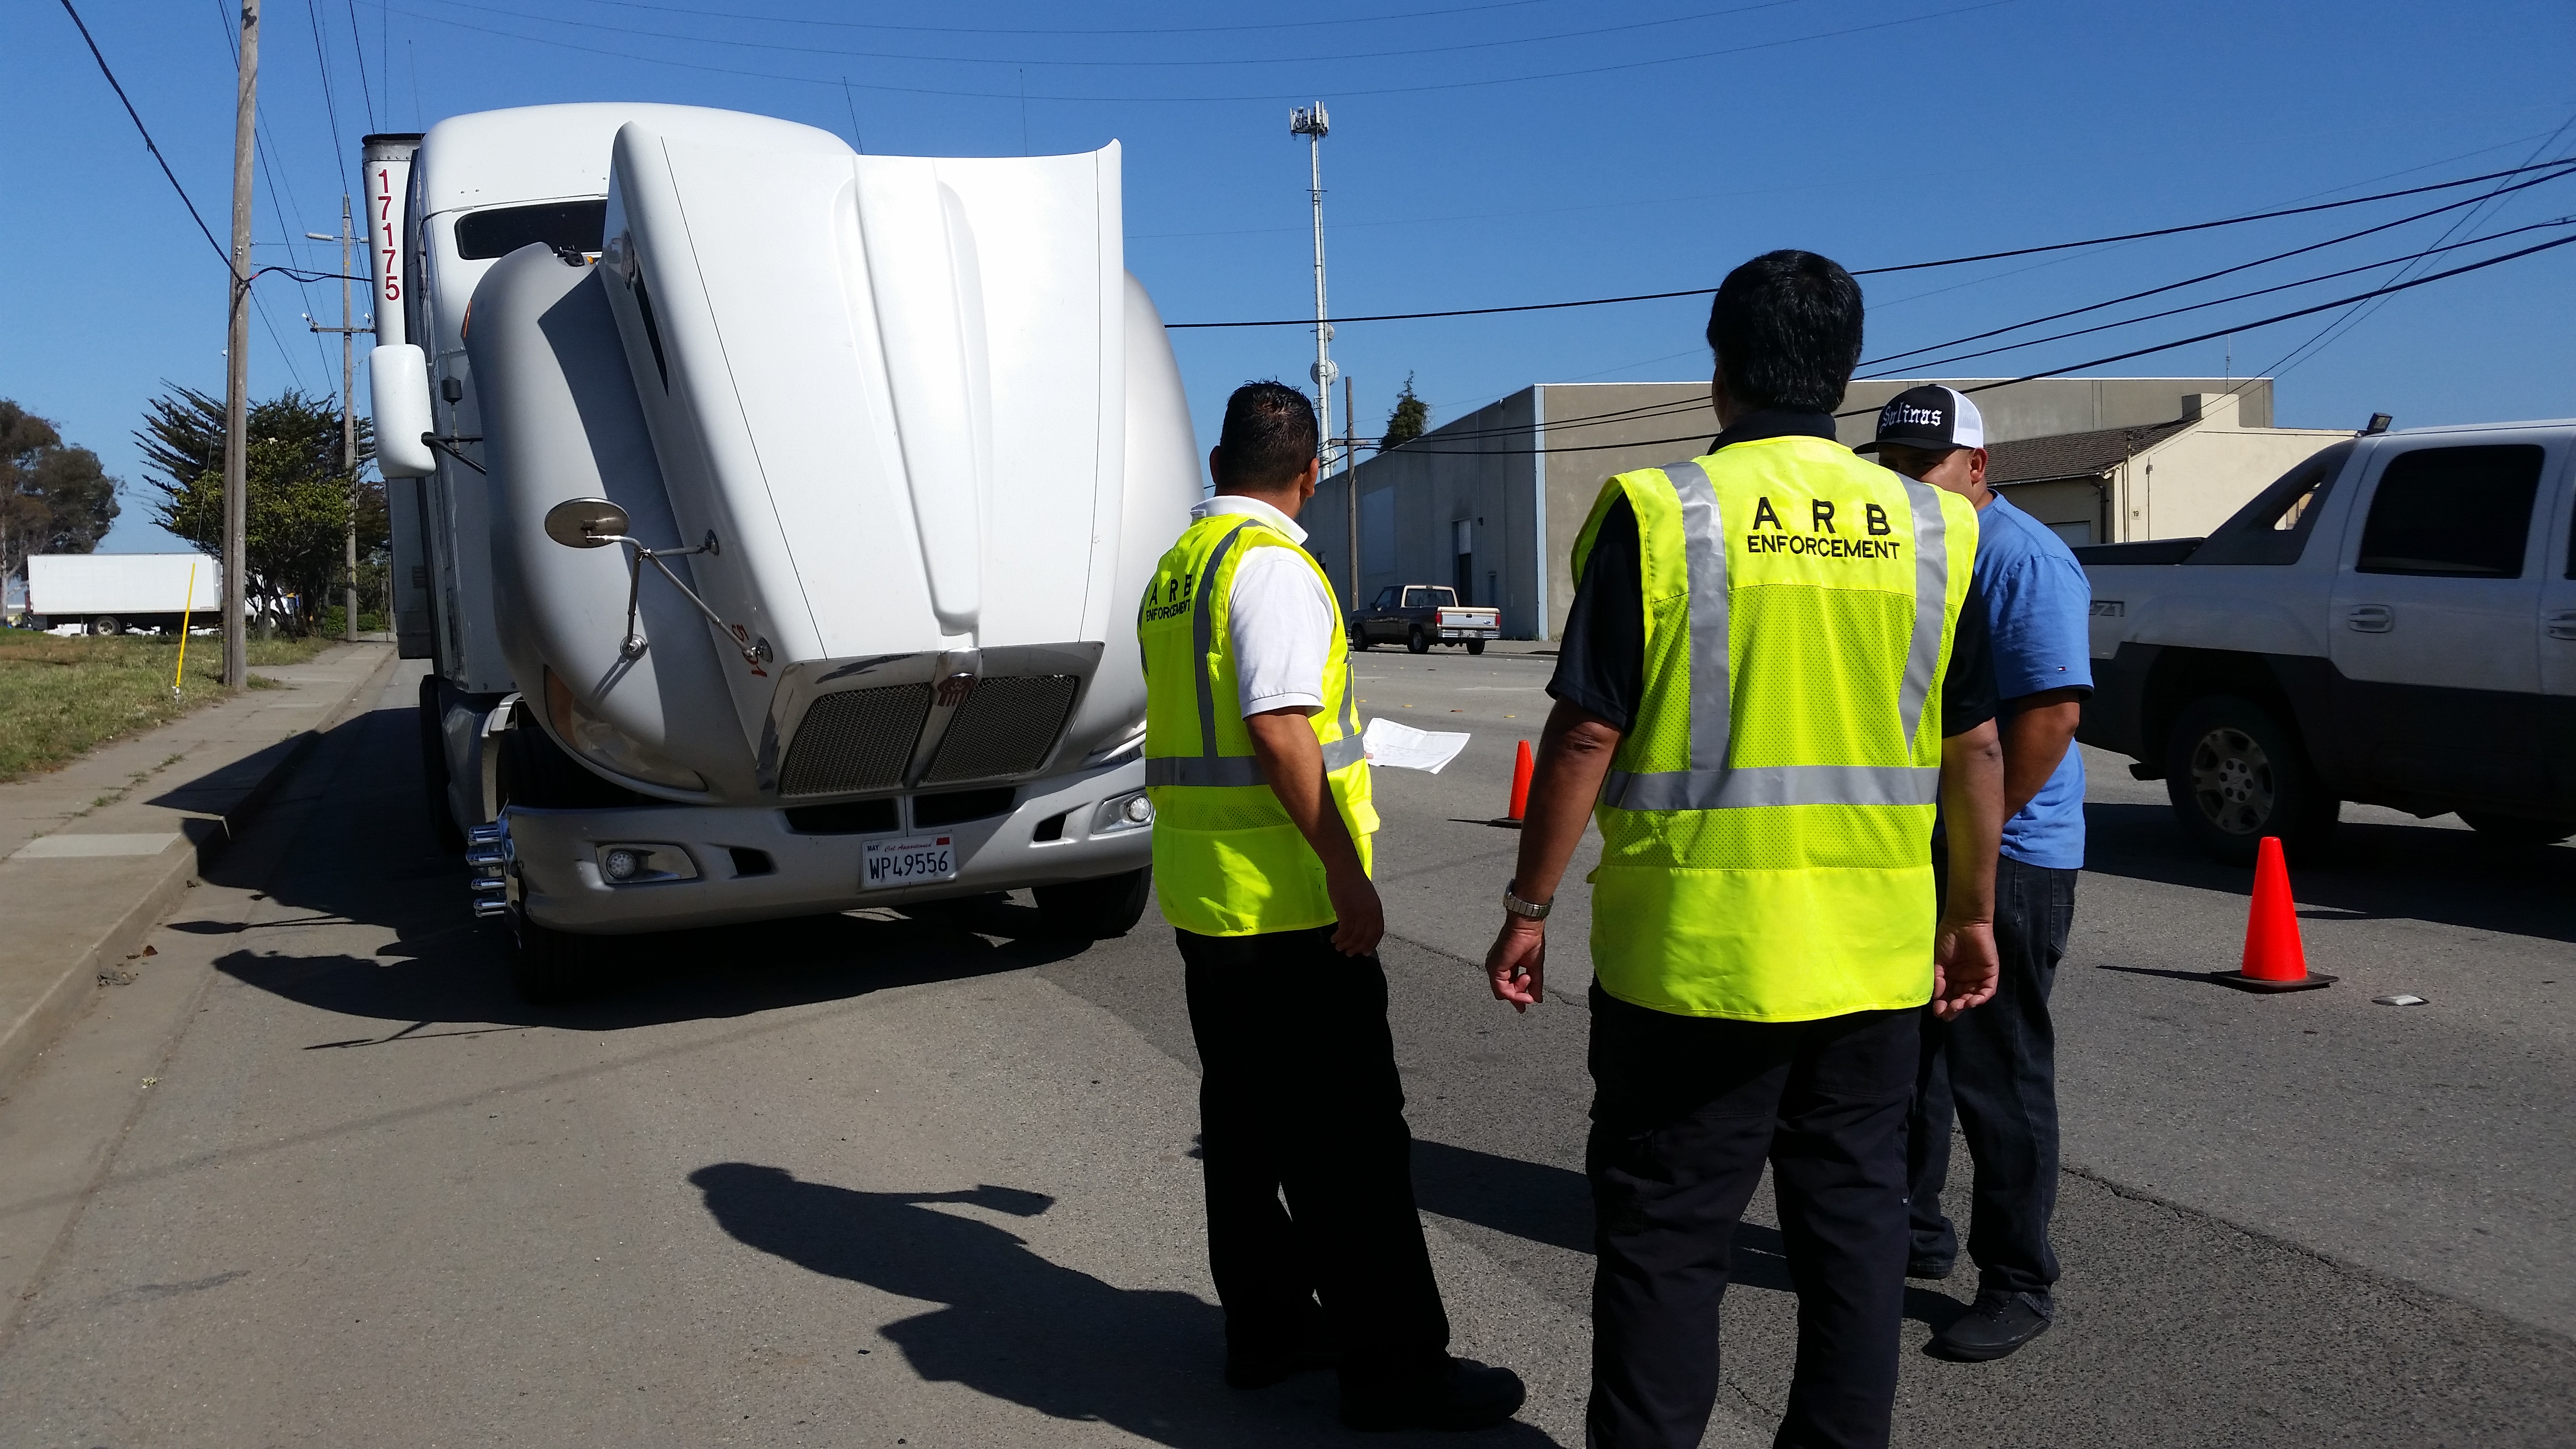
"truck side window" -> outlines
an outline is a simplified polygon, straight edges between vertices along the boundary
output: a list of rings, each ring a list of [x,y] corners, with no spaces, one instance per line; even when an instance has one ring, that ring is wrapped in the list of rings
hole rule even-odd
[[[1428,594],[1429,590],[1419,587],[1406,588],[1404,608],[1421,608],[1430,606]]]
[[[2334,445],[2293,467],[2213,532],[2206,542],[2183,562],[2196,565],[2294,565],[2300,560],[2324,501],[2354,448],[2348,441]]]
[[[2545,449],[2534,443],[2445,448],[2421,448],[2401,454],[2387,465],[2370,508],[2356,569],[2364,573],[2504,579],[2520,577]]]
[[[602,200],[558,202],[489,209],[468,213],[455,223],[455,237],[459,258],[469,260],[498,258],[532,243],[542,243],[556,249],[595,253],[602,249],[606,202]]]
[[[1390,586],[1382,590],[1370,607],[1382,610],[1395,608],[1398,589],[1394,586]]]

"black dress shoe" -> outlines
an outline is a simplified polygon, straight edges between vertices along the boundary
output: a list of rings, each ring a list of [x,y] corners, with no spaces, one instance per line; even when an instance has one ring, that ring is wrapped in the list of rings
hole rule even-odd
[[[1954,1261],[1916,1257],[1909,1259],[1905,1275],[1910,1279],[1935,1281],[1946,1280],[1954,1270]]]
[[[1446,1369],[1428,1377],[1393,1386],[1356,1392],[1346,1385],[1341,1398],[1341,1418],[1347,1428],[1366,1431],[1419,1430],[1463,1431],[1488,1427],[1510,1418],[1523,1404],[1526,1392],[1522,1381],[1510,1370],[1463,1359],[1452,1359]]]
[[[2052,1315],[2038,1307],[2031,1295],[2015,1292],[1982,1291],[1969,1311],[1935,1336],[1929,1345],[1936,1355],[1956,1361],[1979,1362],[2004,1358],[2051,1327]]]
[[[1229,1348],[1226,1357],[1224,1380],[1229,1387],[1240,1390],[1254,1390],[1272,1386],[1298,1373],[1337,1368],[1341,1357],[1329,1343],[1314,1342],[1284,1351],[1268,1353],[1239,1352]]]

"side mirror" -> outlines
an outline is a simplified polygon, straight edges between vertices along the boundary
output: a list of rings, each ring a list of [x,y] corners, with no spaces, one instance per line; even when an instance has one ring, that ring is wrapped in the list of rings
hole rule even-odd
[[[561,502],[549,509],[543,521],[543,528],[549,538],[565,547],[589,549],[607,546],[624,538],[629,528],[629,515],[618,504],[604,498],[575,498]]]
[[[417,344],[397,344],[374,347],[369,356],[371,407],[377,462],[384,477],[416,478],[434,475],[438,466],[435,451],[420,439],[434,429],[425,354]]]

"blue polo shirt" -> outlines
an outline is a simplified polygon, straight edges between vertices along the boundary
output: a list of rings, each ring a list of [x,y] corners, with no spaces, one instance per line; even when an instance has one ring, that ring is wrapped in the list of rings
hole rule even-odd
[[[2092,691],[2089,644],[2090,582],[2066,544],[2049,529],[1999,495],[1978,513],[1980,530],[1973,572],[1988,613],[1995,694],[2007,719],[2018,697],[2069,687]],[[2003,856],[2039,868],[2078,869],[2083,865],[2085,774],[2080,748],[2071,742],[2058,768],[2027,806],[2005,824],[2002,847]]]

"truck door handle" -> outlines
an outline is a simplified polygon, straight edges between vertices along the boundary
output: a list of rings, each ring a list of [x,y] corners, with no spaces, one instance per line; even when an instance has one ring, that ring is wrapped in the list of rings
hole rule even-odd
[[[2351,607],[2347,613],[2348,626],[2355,631],[2376,633],[2393,631],[2394,625],[2394,611],[2389,605],[2365,604]]]
[[[2576,610],[2560,610],[2546,617],[2547,636],[2555,640],[2576,641]]]

